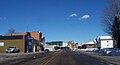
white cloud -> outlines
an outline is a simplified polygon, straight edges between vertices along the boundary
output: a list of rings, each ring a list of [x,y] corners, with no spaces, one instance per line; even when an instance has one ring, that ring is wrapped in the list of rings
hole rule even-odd
[[[72,14],[71,13],[67,19],[69,20],[71,17],[75,17],[79,16],[75,13]]]
[[[86,20],[90,18],[90,15],[84,15],[80,18],[83,20]]]
[[[75,13],[72,14],[71,13],[67,19],[68,19],[68,20],[72,18],[73,17],[75,17],[74,20],[77,18],[79,19],[77,20],[88,20],[90,17],[90,15],[83,15],[82,17],[78,18],[79,15]]]
[[[77,15],[78,14],[74,13],[70,15],[68,16],[70,17],[76,17]]]

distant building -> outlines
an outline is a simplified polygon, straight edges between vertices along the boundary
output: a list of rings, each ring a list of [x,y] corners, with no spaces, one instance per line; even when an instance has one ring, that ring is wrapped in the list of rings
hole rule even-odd
[[[77,48],[77,44],[74,43],[74,41],[69,41],[68,44],[68,48],[73,49]]]
[[[61,41],[54,41],[50,42],[46,42],[47,45],[51,45],[62,46],[63,44],[63,42]]]
[[[92,51],[96,49],[97,49],[97,45],[95,41],[91,41],[89,42],[80,44],[82,45],[78,47],[80,49],[84,51]]]
[[[97,46],[95,41],[91,41],[83,44],[87,47],[85,48],[96,48]]]
[[[97,44],[97,48],[101,49],[106,48],[113,48],[114,47],[113,44],[113,40],[111,36],[98,36],[96,39]]]
[[[67,47],[68,46],[68,42],[63,42],[62,47]]]

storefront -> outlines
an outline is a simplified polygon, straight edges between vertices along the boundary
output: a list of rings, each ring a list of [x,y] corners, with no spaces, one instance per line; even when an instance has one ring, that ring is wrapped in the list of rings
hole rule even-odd
[[[24,53],[29,52],[35,52],[36,47],[35,46],[35,42],[34,44],[35,39],[32,37],[31,36],[29,32],[26,33],[28,34],[23,35],[19,35],[5,36],[0,36],[0,52],[5,52],[5,50],[9,47],[14,46],[20,49],[20,52],[26,52]]]

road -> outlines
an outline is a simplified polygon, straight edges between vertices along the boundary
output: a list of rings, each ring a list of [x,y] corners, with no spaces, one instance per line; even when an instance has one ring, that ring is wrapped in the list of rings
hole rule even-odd
[[[46,53],[35,54],[33,55],[27,56],[24,58],[22,58],[14,60],[4,62],[0,63],[0,65],[114,65],[112,64],[97,58],[86,55],[81,53],[77,51],[65,50],[61,50],[61,51]]]

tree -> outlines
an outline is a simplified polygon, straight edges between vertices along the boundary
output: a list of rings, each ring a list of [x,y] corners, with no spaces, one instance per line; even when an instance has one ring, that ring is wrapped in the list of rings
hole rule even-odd
[[[118,15],[120,15],[120,0],[109,0],[108,4],[110,5],[104,9],[102,20],[102,24],[104,28],[103,29],[105,32],[112,36],[115,41],[116,39],[117,44],[117,48],[118,46],[120,49],[120,45],[119,47],[120,44],[120,40],[119,42],[120,38],[119,40],[120,36],[116,36],[119,35],[118,31],[120,31],[119,28],[120,24],[118,24],[118,17],[119,19]]]
[[[18,33],[15,31],[16,30],[12,28],[7,30],[9,31],[5,34],[7,35],[10,35]]]
[[[120,0],[110,0],[109,2],[109,6],[104,9],[102,19],[102,23],[104,26],[104,28],[103,28],[105,32],[111,35],[112,34],[112,30],[111,30],[114,20],[115,15],[119,15],[120,13]]]
[[[116,40],[117,46],[119,49],[120,47],[120,16],[115,16],[114,21],[112,27],[113,34],[112,35],[115,40]]]

